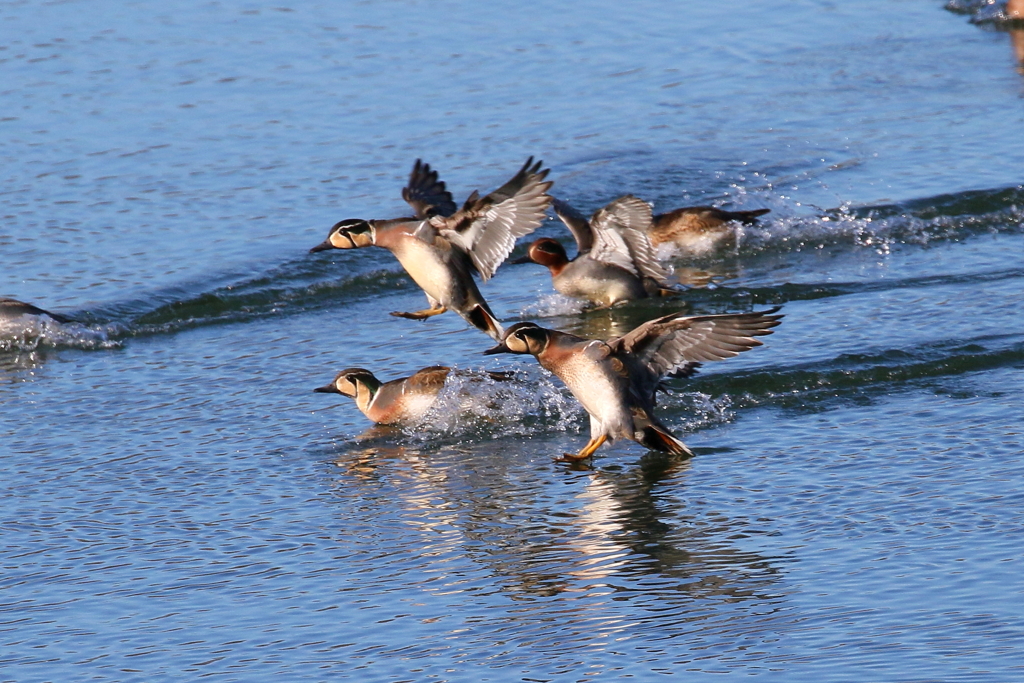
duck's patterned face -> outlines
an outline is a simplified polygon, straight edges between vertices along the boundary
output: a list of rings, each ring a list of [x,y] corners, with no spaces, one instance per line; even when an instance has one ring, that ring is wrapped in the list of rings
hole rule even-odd
[[[373,245],[373,229],[368,221],[359,219],[349,219],[340,222],[333,227],[330,237],[330,241],[335,248],[356,248],[369,246]]]
[[[488,350],[484,354],[512,353],[537,355],[543,352],[548,342],[548,331],[532,323],[518,323],[508,329],[501,344]]]
[[[351,249],[374,245],[374,233],[373,228],[368,221],[361,219],[347,219],[337,223],[332,227],[328,237],[324,242],[311,249],[312,252],[320,251],[332,248],[343,249]]]
[[[355,397],[356,393],[356,383],[350,378],[343,374],[339,374],[334,381],[334,386],[338,393],[350,397]]]
[[[335,385],[340,393],[351,397],[355,397],[360,386],[368,390],[374,388],[378,383],[374,375],[367,370],[359,368],[352,368],[341,371],[335,379]]]
[[[368,388],[376,386],[377,381],[374,375],[367,370],[359,368],[351,368],[339,372],[331,384],[313,390],[322,393],[335,393],[354,398],[357,396],[359,386],[361,385]]]

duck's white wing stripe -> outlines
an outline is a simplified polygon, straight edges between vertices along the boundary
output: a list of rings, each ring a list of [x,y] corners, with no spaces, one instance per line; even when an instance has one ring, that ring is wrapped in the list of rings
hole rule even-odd
[[[610,221],[602,221],[603,225],[599,228],[599,223],[596,217],[592,224],[594,228],[594,245],[590,252],[590,258],[603,263],[620,267],[635,275],[639,275],[630,253],[628,245],[621,233],[611,227]]]
[[[545,193],[551,182],[543,182],[544,174],[532,173],[516,194],[488,208],[478,216],[474,217],[469,225],[460,231],[442,230],[443,235],[468,252],[484,281],[490,278],[514,248],[516,240],[534,231],[543,221],[551,198]],[[458,213],[451,221],[460,219]]]
[[[658,261],[654,249],[647,236],[652,220],[651,206],[633,195],[626,195],[615,200],[596,213],[592,221],[595,233],[612,231],[618,234],[631,263],[631,271],[641,276],[651,277],[662,284],[667,278],[669,273]]]

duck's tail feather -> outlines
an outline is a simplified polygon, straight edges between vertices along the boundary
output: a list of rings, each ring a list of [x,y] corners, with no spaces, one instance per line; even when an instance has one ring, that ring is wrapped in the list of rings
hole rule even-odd
[[[661,426],[652,424],[642,429],[644,437],[639,443],[649,448],[687,457],[694,457],[693,453],[687,446]]]
[[[755,210],[739,211],[730,212],[730,220],[737,220],[746,225],[753,225],[757,223],[757,218],[762,215],[769,213],[771,209],[764,208]]]
[[[516,373],[513,371],[485,371],[491,380],[498,382],[511,381],[516,380]]]
[[[489,335],[496,341],[501,342],[504,332],[503,328],[496,318],[485,308],[478,304],[470,309],[465,317],[473,326]]]
[[[652,277],[644,277],[642,281],[645,290],[650,297],[661,297],[676,296],[683,293],[682,288],[676,288],[671,284],[660,282]]]

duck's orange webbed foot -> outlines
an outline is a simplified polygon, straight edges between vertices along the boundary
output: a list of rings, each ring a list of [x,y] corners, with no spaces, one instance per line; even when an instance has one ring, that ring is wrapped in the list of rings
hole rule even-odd
[[[416,320],[425,320],[430,317],[445,313],[448,309],[443,306],[412,312],[391,312],[390,315],[398,317]]]
[[[592,438],[582,450],[575,454],[564,453],[559,460],[563,462],[577,463],[590,458],[597,449],[607,441],[607,436],[603,435],[596,438]]]

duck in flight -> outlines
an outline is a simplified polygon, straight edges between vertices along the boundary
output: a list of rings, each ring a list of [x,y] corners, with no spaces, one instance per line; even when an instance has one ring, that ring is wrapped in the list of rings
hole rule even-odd
[[[414,210],[416,216],[386,220],[346,219],[335,224],[324,242],[312,248],[313,252],[334,248],[349,249],[376,246],[390,250],[409,275],[426,294],[430,308],[414,312],[395,312],[391,315],[420,320],[454,310],[472,325],[499,341],[504,330],[479,291],[472,273],[477,273],[485,283],[513,250],[516,240],[534,231],[543,221],[551,199],[546,192],[553,183],[545,180],[549,171],[531,157],[511,179],[498,189],[481,198],[475,190],[458,211],[451,194],[429,165],[417,160],[402,195]]]

